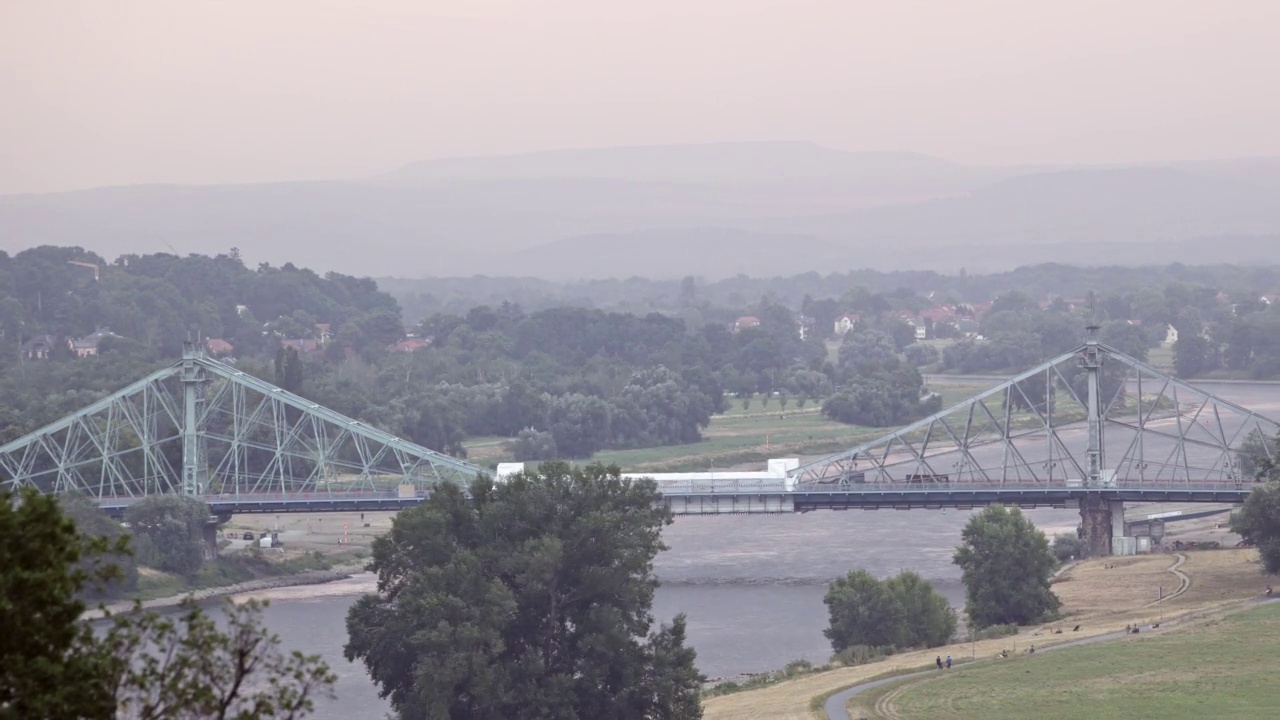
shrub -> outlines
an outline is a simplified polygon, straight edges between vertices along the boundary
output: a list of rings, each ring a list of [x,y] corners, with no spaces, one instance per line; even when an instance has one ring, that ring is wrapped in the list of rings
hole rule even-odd
[[[1083,543],[1075,533],[1062,533],[1054,536],[1051,547],[1051,551],[1060,563],[1063,563],[1082,556]]]
[[[882,648],[873,647],[864,645],[856,645],[845,648],[832,657],[832,663],[848,666],[856,666],[878,661],[893,653]]]

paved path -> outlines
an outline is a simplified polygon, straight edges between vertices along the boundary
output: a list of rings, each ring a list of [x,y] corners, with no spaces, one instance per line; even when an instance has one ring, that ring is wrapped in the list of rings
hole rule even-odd
[[[939,670],[932,668],[859,684],[841,691],[829,697],[824,704],[824,711],[828,720],[853,720],[846,710],[849,700],[860,693],[886,684],[926,675],[960,671],[959,666],[949,670]],[[1116,639],[1130,634],[1124,630],[1079,639],[1045,647],[1037,652],[1049,652],[1059,649]],[[1178,625],[1184,622],[1220,612],[1224,612],[1263,602],[1280,601],[1278,597],[1260,597],[1245,601],[1242,605],[1234,605],[1208,612],[1190,614],[1184,618],[1163,623],[1162,628]],[[1175,563],[1175,568],[1182,563]],[[1171,572],[1177,572],[1171,567]]]

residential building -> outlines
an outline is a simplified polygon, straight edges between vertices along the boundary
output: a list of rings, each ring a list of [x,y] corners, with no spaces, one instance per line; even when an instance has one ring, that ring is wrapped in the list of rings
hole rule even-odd
[[[205,349],[208,354],[213,357],[223,357],[231,355],[234,351],[234,346],[226,340],[219,338],[207,338],[204,342]]]
[[[39,335],[22,344],[20,348],[21,358],[28,360],[45,360],[49,359],[56,344],[55,337],[48,335]]]
[[[745,329],[757,327],[762,323],[757,317],[751,316],[742,316],[735,321],[733,325],[733,331],[738,332]]]
[[[853,330],[857,324],[861,321],[861,316],[857,314],[847,314],[840,317],[835,321],[834,326],[833,333],[838,336],[844,335]]]
[[[100,342],[105,338],[110,337],[120,337],[106,328],[100,328],[93,333],[81,338],[68,340],[68,345],[77,358],[97,356]]]
[[[921,318],[935,324],[941,323],[950,320],[958,315],[956,308],[951,306],[938,305],[928,308],[920,313]]]

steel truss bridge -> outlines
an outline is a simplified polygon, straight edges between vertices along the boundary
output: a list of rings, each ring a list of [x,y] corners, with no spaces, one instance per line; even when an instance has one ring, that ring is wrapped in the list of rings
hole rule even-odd
[[[179,494],[204,498],[216,513],[399,507],[421,501],[438,482],[464,483],[489,471],[394,436],[326,408],[204,355],[199,347],[188,342],[182,359],[76,412],[0,448],[0,478],[5,488],[34,487],[43,492],[79,493],[96,499],[103,508],[118,511],[148,495]]]
[[[659,489],[675,513],[686,514],[798,512],[820,509],[973,507],[997,503],[1036,507],[1108,508],[1127,501],[1240,503],[1256,483],[1261,459],[1275,460],[1278,423],[1163,373],[1091,338],[1078,348],[1020,374],[980,394],[873,441],[768,478],[658,477]],[[113,513],[148,495],[178,494],[203,498],[216,514],[388,510],[418,504],[441,482],[463,483],[491,471],[382,432],[210,358],[191,342],[181,359],[67,417],[0,447],[0,487],[87,494]]]

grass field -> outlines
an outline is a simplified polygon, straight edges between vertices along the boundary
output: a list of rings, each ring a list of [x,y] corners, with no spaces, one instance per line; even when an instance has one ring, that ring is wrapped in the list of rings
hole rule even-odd
[[[1064,620],[1022,630],[1017,636],[950,645],[932,650],[907,652],[865,665],[833,669],[756,690],[709,698],[704,701],[705,720],[767,719],[772,720],[812,720],[820,716],[814,710],[814,699],[885,674],[928,668],[936,655],[951,655],[964,665],[971,657],[991,659],[1003,649],[1018,650],[1034,643],[1041,648],[1058,642],[1113,632],[1130,623],[1148,624],[1190,613],[1202,613],[1258,596],[1266,582],[1261,574],[1256,550],[1231,550],[1190,552],[1181,568],[1192,580],[1187,591],[1158,607],[1149,604],[1158,597],[1161,584],[1169,591],[1177,586],[1176,578],[1167,571],[1175,559],[1165,554],[1085,561],[1068,571],[1068,579],[1053,586],[1063,601]],[[1159,671],[1158,664],[1136,664],[1132,673]],[[914,714],[901,712],[900,717],[954,717],[947,713]],[[1030,706],[1009,717],[1039,717]],[[1169,714],[1165,717],[1214,717],[1195,713],[1188,715]],[[1051,634],[1054,628],[1065,628],[1064,635]],[[1077,623],[1082,626],[1078,634],[1070,631]],[[1035,657],[1052,660],[1055,653]],[[1112,648],[1112,643],[1103,643],[1098,649]],[[1142,713],[1128,717],[1152,717]]]
[[[628,470],[663,471],[684,471],[726,469],[754,463],[761,464],[769,458],[818,455],[837,452],[884,435],[897,428],[872,428],[848,425],[830,420],[821,415],[818,403],[812,402],[800,409],[793,397],[784,411],[778,398],[772,398],[766,408],[761,396],[754,396],[745,410],[738,398],[730,398],[726,412],[712,417],[702,442],[682,445],[626,450],[613,450],[597,453],[591,460],[620,466]],[[472,438],[465,443],[470,460],[490,465],[511,460],[502,437]],[[989,384],[957,384],[939,386],[945,407],[986,389]]]
[[[1174,357],[1172,347],[1161,345],[1148,350],[1148,363],[1160,370],[1168,372],[1172,372],[1174,368]]]
[[[1198,621],[1187,627],[1117,640],[977,666],[937,677],[877,689],[857,701],[861,717],[937,717],[994,720],[1034,717],[1049,720],[1075,718],[1250,718],[1275,717],[1280,707],[1276,679],[1280,671],[1280,657],[1274,644],[1280,635],[1280,603],[1269,604],[1223,617]]]

